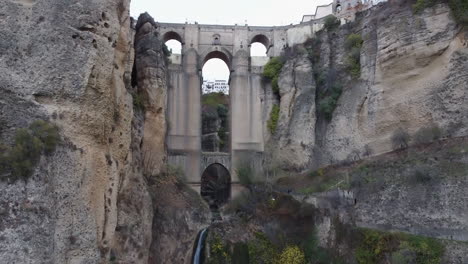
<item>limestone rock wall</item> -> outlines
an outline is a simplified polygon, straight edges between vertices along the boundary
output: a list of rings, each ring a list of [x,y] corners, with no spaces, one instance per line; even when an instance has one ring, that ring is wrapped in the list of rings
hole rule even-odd
[[[272,160],[279,161],[281,166],[294,169],[303,168],[307,165],[303,160],[310,160],[315,142],[315,133],[314,129],[316,121],[315,106],[315,83],[312,77],[313,73],[312,65],[305,52],[303,54],[291,59],[286,62],[280,75],[280,79],[279,83],[281,100],[280,101],[280,111],[279,120],[275,134],[275,136],[270,140],[275,141],[275,145],[270,149],[267,148],[267,153],[271,152]],[[271,101],[265,100],[268,109],[268,105]]]
[[[184,254],[190,255],[193,240],[202,225],[209,221],[206,207],[192,196],[199,194],[180,194],[188,200],[177,208],[185,215],[184,209],[195,204],[194,211],[188,210],[182,221],[186,228],[180,230],[167,215],[155,220],[154,213],[169,210],[162,202],[168,197],[153,194],[160,191],[154,183],[166,172],[166,146],[167,62],[153,19],[147,14],[142,15],[137,24],[129,15],[129,0],[88,0],[71,3],[56,0],[30,1],[2,0],[0,4],[0,143],[11,144],[17,129],[26,127],[36,119],[45,119],[58,126],[62,140],[54,154],[42,157],[31,178],[25,181],[8,182],[0,175],[0,256],[2,263],[146,263],[152,259],[167,260],[173,256],[172,249],[156,251],[159,255],[150,254],[150,250],[159,247],[156,241],[165,242],[160,226],[169,226],[164,230],[175,236],[186,236],[185,245],[177,248]],[[183,183],[170,182],[164,187],[184,186]]]
[[[304,55],[297,55],[286,63],[280,76],[281,102],[281,111],[278,132],[269,140],[275,150],[273,156],[280,157],[277,161],[283,168],[300,170],[362,158],[367,155],[377,155],[393,150],[391,139],[395,132],[400,128],[407,131],[412,138],[419,129],[436,125],[441,128],[444,137],[457,137],[467,135],[468,123],[468,89],[466,72],[468,68],[468,36],[465,30],[453,20],[448,6],[442,4],[425,10],[420,14],[414,14],[410,4],[403,1],[392,1],[360,14],[355,23],[342,26],[334,32],[318,34],[321,39],[320,50],[320,60],[313,68],[317,70],[332,68],[344,71],[347,54],[344,45],[347,36],[352,33],[361,35],[364,42],[361,51],[361,76],[357,80],[338,74],[343,90],[332,118],[329,122],[316,117],[314,97],[297,96],[294,92],[298,86],[293,83],[297,70],[292,66]],[[303,82],[309,89],[314,89],[314,78],[309,66]],[[295,122],[301,126],[294,127]]]
[[[52,156],[43,157],[32,178],[25,182],[20,181],[10,184],[0,181],[0,197],[2,214],[0,228],[0,259],[6,263],[96,263],[107,256],[117,221],[117,196],[121,181],[121,175],[131,172],[132,155],[130,151],[133,110],[132,100],[126,88],[126,81],[130,78],[132,39],[128,11],[129,1],[81,1],[72,3],[52,0],[40,1],[14,1],[4,0],[0,5],[0,71],[2,75],[0,82],[0,98],[1,118],[5,125],[2,141],[10,142],[15,131],[36,119],[47,119],[59,126],[63,142]]]

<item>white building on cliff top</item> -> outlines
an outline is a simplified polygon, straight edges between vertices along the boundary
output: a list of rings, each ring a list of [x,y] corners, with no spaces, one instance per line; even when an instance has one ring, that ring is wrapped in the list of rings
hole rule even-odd
[[[388,0],[333,0],[330,4],[326,5],[318,6],[317,7],[314,15],[304,15],[302,21],[303,23],[323,18],[329,15],[333,15],[340,19],[343,24],[355,20],[355,14],[359,12],[370,8],[382,2],[386,2]]]

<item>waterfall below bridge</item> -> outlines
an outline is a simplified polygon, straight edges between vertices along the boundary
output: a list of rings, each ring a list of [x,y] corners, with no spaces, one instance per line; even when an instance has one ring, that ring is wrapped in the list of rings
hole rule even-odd
[[[195,249],[194,252],[192,262],[192,264],[202,264],[204,259],[204,253],[205,241],[207,236],[208,228],[205,228],[200,231],[197,237],[196,242],[194,249]]]

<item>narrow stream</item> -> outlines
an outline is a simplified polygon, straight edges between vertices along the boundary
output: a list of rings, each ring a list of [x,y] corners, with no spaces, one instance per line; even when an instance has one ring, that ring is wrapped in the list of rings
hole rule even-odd
[[[199,232],[197,241],[195,246],[196,250],[194,252],[192,263],[195,264],[202,264],[203,262],[203,251],[207,234],[208,228],[205,228]]]

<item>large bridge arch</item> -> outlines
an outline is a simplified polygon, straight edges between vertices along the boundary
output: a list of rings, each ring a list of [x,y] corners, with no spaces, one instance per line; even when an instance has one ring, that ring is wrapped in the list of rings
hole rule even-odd
[[[204,51],[200,56],[200,69],[202,69],[206,62],[207,62],[211,59],[220,59],[225,62],[231,72],[232,70],[232,62],[233,58],[231,53],[226,49],[221,47],[213,47]]]

